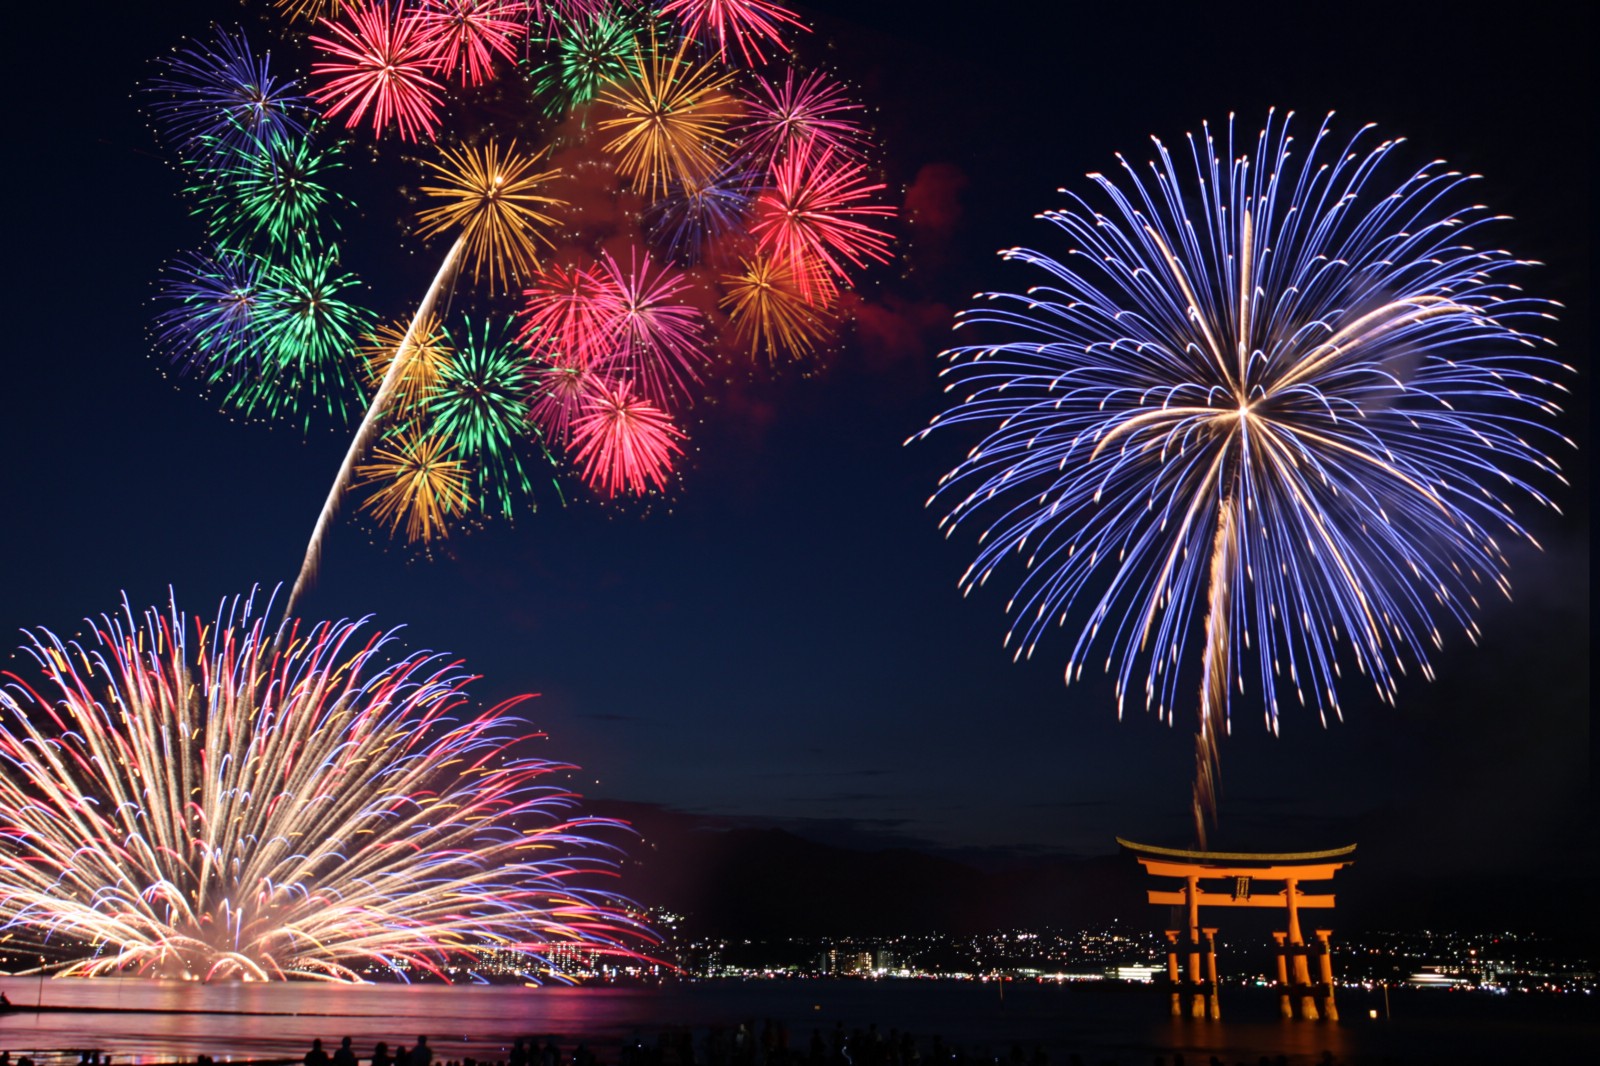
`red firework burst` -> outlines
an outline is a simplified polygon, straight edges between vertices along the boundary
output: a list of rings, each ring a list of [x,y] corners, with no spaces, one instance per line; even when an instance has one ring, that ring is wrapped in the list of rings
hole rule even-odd
[[[527,301],[520,312],[522,327],[517,340],[531,352],[556,364],[586,369],[610,357],[616,351],[609,330],[615,317],[619,294],[614,283],[596,267],[586,269],[553,264],[540,271],[524,294]]]
[[[889,234],[869,224],[868,219],[893,217],[895,208],[870,202],[870,197],[886,186],[871,182],[863,163],[838,158],[831,148],[817,153],[791,153],[773,165],[772,186],[761,193],[755,205],[751,227],[761,251],[791,271],[808,295],[818,283],[831,288],[833,279],[826,275],[847,278],[847,263],[862,268],[868,261],[887,262]]]
[[[683,453],[679,441],[687,438],[666,413],[646,400],[634,397],[625,385],[598,385],[589,403],[572,424],[574,455],[581,477],[590,487],[613,498],[620,491],[642,494],[651,487],[664,488],[675,458]]]
[[[670,0],[661,7],[661,15],[677,19],[686,36],[714,41],[719,60],[726,61],[729,38],[736,42],[748,65],[764,63],[766,58],[761,49],[763,40],[785,52],[790,50],[781,37],[781,27],[786,24],[804,30],[809,29],[792,11],[770,0]]]
[[[422,21],[403,7],[386,0],[360,0],[347,6],[348,22],[321,21],[334,37],[311,37],[312,43],[329,58],[311,65],[312,76],[326,76],[330,79],[310,95],[325,108],[329,119],[347,111],[345,126],[354,127],[370,109],[375,131],[381,133],[393,119],[403,139],[417,141],[419,132],[432,139],[436,130],[443,86],[428,75],[437,68],[436,52],[424,34]]]
[[[522,0],[424,0],[416,16],[421,25],[421,35],[431,49],[439,69],[454,76],[465,86],[479,85],[493,78],[493,61],[496,56],[508,60],[516,60],[516,45],[527,33],[528,5]]]

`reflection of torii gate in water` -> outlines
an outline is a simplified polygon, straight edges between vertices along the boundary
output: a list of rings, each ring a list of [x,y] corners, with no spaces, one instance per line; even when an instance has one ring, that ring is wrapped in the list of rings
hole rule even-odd
[[[1302,908],[1333,908],[1334,895],[1307,895],[1298,890],[1300,882],[1330,880],[1338,870],[1351,863],[1355,845],[1328,851],[1297,853],[1242,853],[1181,850],[1139,844],[1116,838],[1153,877],[1182,880],[1182,887],[1148,890],[1149,903],[1187,908],[1187,938],[1180,946],[1180,930],[1166,929],[1172,1015],[1183,1016],[1182,998],[1187,989],[1192,1017],[1220,1018],[1215,951],[1216,927],[1200,927],[1199,908],[1212,906],[1286,908],[1288,930],[1274,933],[1281,1015],[1314,1020],[1319,1017],[1317,999],[1322,1000],[1321,1017],[1337,1021],[1329,943],[1330,929],[1315,929],[1316,944],[1305,944],[1298,915]],[[1264,893],[1255,887],[1257,881],[1282,881],[1282,891]],[[1179,946],[1188,949],[1187,980],[1179,973]],[[1311,981],[1308,953],[1318,956],[1318,982]],[[1200,883],[1211,879],[1230,882],[1223,888],[1208,890]],[[1202,934],[1204,938],[1205,971],[1201,970]]]

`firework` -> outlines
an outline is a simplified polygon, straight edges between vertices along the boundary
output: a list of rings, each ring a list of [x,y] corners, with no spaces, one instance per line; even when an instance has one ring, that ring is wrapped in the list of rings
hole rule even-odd
[[[300,411],[308,425],[313,400],[341,419],[348,417],[355,392],[354,342],[372,320],[369,313],[348,301],[347,294],[358,285],[356,277],[340,270],[337,249],[320,252],[301,248],[285,263],[267,265],[263,275],[264,284],[254,324],[261,344],[261,374],[238,377],[229,384],[228,399],[238,408],[252,414],[277,415]]]
[[[841,160],[860,161],[867,142],[866,132],[854,117],[865,108],[849,100],[841,84],[818,70],[797,79],[796,70],[786,67],[782,82],[758,77],[754,91],[746,97],[746,115],[736,129],[743,137],[744,153],[768,167],[795,154],[807,154],[829,149]]]
[[[419,344],[427,335],[427,324],[434,320],[435,307],[447,284],[455,277],[467,240],[467,234],[463,231],[451,246],[399,343],[380,384],[369,402],[338,470],[313,528],[300,569],[290,593],[285,613],[289,615],[315,576],[324,540],[344,496],[356,476],[356,464],[376,442],[392,398],[402,385],[410,361]]]
[[[762,45],[775,46],[786,53],[789,49],[782,39],[781,28],[786,25],[804,30],[809,29],[788,9],[770,0],[669,0],[661,9],[662,15],[676,19],[687,36],[714,41],[719,60],[727,61],[729,37],[736,43],[747,64],[756,65],[767,61]]]
[[[256,56],[242,34],[214,27],[214,42],[174,52],[160,61],[164,73],[151,80],[149,109],[174,147],[188,155],[203,158],[232,149],[250,149],[255,143],[275,138],[292,139],[304,136],[313,115],[307,99],[296,91],[297,81],[276,77],[269,69],[270,55]]]
[[[362,505],[393,533],[404,523],[408,541],[428,543],[448,535],[447,520],[463,515],[472,504],[466,465],[454,457],[453,448],[433,435],[407,426],[374,447],[374,460],[355,466],[355,486],[374,486],[374,491]]]
[[[729,312],[735,342],[748,347],[752,357],[763,354],[774,362],[782,352],[796,359],[810,355],[830,336],[834,318],[830,307],[816,303],[787,269],[764,257],[741,261],[742,273],[723,276],[725,292],[720,305]],[[820,287],[812,285],[813,295]]]
[[[446,185],[421,187],[424,194],[447,202],[419,213],[423,238],[459,226],[475,278],[486,271],[492,288],[498,281],[507,285],[538,266],[536,241],[551,244],[542,229],[552,226],[556,220],[541,209],[564,206],[566,202],[535,191],[560,174],[559,170],[534,171],[544,152],[519,155],[514,141],[503,151],[491,141],[482,148],[443,149],[444,164],[429,162],[431,168]]]
[[[464,673],[434,653],[396,654],[394,634],[368,632],[364,622],[267,625],[250,602],[233,601],[206,627],[173,609],[89,620],[90,639],[67,642],[43,630],[28,635],[40,680],[7,675],[0,702],[0,923],[7,940],[53,955],[65,976],[129,972],[197,980],[313,978],[359,982],[371,970],[446,974],[446,967],[477,968],[488,952],[525,952],[529,979],[562,978],[542,957],[560,944],[634,956],[649,934],[626,914],[628,903],[592,884],[613,871],[612,851],[590,837],[621,825],[576,814],[577,797],[551,780],[573,767],[513,752],[538,734],[519,734],[514,700],[482,712],[469,707]]]
[[[274,6],[285,12],[291,19],[297,19],[315,23],[327,18],[338,18],[342,4],[340,0],[274,0]]]
[[[709,63],[695,64],[689,57],[690,42],[684,41],[669,56],[653,35],[648,54],[638,49],[626,78],[607,84],[598,99],[616,111],[617,116],[601,120],[596,128],[616,134],[602,147],[618,157],[617,170],[650,197],[674,185],[699,186],[720,170],[735,143],[727,136],[730,125],[740,114],[739,102],[729,89],[733,76]]]
[[[610,327],[615,315],[619,294],[611,276],[595,267],[575,267],[553,264],[540,271],[524,294],[526,301],[521,312],[523,324],[517,339],[535,355],[573,367],[587,367],[608,355],[612,349]]]
[[[454,359],[454,353],[444,329],[435,316],[431,315],[422,322],[410,344],[404,366],[398,372],[398,382],[393,391],[390,410],[397,418],[404,419],[424,408]],[[406,346],[408,323],[400,322],[382,326],[363,337],[366,343],[356,352],[362,361],[369,387],[374,393],[385,379],[396,356]]]
[[[789,271],[808,295],[819,287],[817,283],[846,278],[849,264],[860,268],[870,261],[887,262],[889,234],[871,225],[871,220],[894,216],[894,207],[870,203],[870,195],[883,189],[882,183],[870,183],[863,164],[840,159],[830,147],[817,154],[792,153],[778,162],[773,171],[773,185],[758,196],[750,229],[758,237],[760,250]]]
[[[664,246],[670,258],[688,265],[697,265],[709,247],[743,230],[760,176],[757,171],[732,163],[702,185],[677,189],[652,205],[645,215],[644,222],[653,239]]]
[[[493,61],[497,57],[507,60],[516,59],[517,43],[528,33],[524,0],[425,0],[417,12],[423,40],[433,49],[437,66],[446,73],[453,73],[463,85],[475,87],[493,78]]]
[[[543,23],[550,28],[548,32],[554,36],[559,36],[562,28],[571,28],[605,16],[615,5],[612,0],[529,0],[528,6],[532,13],[535,22]]]
[[[534,399],[529,408],[528,417],[531,423],[538,426],[547,439],[557,444],[565,444],[569,441],[573,420],[587,409],[601,382],[588,366],[557,356],[534,373],[536,382]]]
[[[664,407],[668,396],[675,392],[687,394],[690,383],[699,380],[696,365],[704,360],[701,311],[683,299],[689,284],[687,276],[669,267],[655,268],[648,254],[631,249],[627,268],[607,253],[596,269],[612,296],[601,335],[611,343],[602,365],[607,376],[630,383],[635,391]]]
[[[631,395],[626,385],[595,384],[586,407],[572,421],[572,442],[581,477],[592,488],[614,498],[621,491],[643,494],[651,487],[664,488],[675,456],[683,454],[679,441],[686,438],[666,413],[648,401]]]
[[[262,263],[254,256],[214,246],[204,253],[183,253],[167,265],[156,296],[163,308],[154,319],[154,340],[183,374],[197,370],[216,376],[259,363],[257,320],[263,297]]]
[[[638,19],[628,11],[598,14],[571,24],[558,20],[557,25],[564,27],[549,56],[530,72],[536,94],[546,97],[546,113],[558,117],[593,99],[604,84],[638,76],[630,62],[639,50]]]
[[[519,443],[527,436],[532,378],[520,347],[505,338],[503,329],[484,323],[476,330],[469,321],[462,332],[463,343],[452,359],[441,366],[437,383],[430,391],[427,412],[430,428],[456,452],[470,460],[472,492],[484,512],[492,509],[507,520],[513,516],[518,499],[533,500],[530,478],[518,453]]]
[[[1468,246],[1491,216],[1479,205],[1450,209],[1471,179],[1433,164],[1395,182],[1384,175],[1398,141],[1373,142],[1367,129],[1339,146],[1324,122],[1311,145],[1291,152],[1290,121],[1270,118],[1254,144],[1219,143],[1210,128],[1188,142],[1192,175],[1160,144],[1148,180],[1124,161],[1122,180],[1091,174],[1106,203],[1073,197],[1069,208],[1043,215],[1072,242],[1066,260],[1020,248],[1002,254],[1035,268],[1035,288],[992,295],[959,324],[995,328],[1014,339],[947,352],[958,401],[934,423],[979,430],[981,440],[938,488],[949,532],[969,523],[982,527],[981,548],[962,585],[981,586],[1013,552],[1024,561],[1007,641],[1028,656],[1052,623],[1079,630],[1065,669],[1070,683],[1103,646],[1120,702],[1142,688],[1145,705],[1170,720],[1184,678],[1199,678],[1197,833],[1214,813],[1215,737],[1226,727],[1231,693],[1254,674],[1269,729],[1278,729],[1281,689],[1326,717],[1338,714],[1339,659],[1351,660],[1391,702],[1408,659],[1431,677],[1428,646],[1441,644],[1440,623],[1460,625],[1474,641],[1480,587],[1507,590],[1502,538],[1528,538],[1497,490],[1548,502],[1533,484],[1558,473],[1541,446],[1556,366],[1538,352],[1548,304],[1523,296],[1509,276],[1525,264],[1505,252]]]
[[[325,108],[328,119],[346,112],[345,127],[357,126],[370,109],[374,131],[380,133],[394,122],[402,139],[416,141],[422,134],[432,140],[438,127],[443,86],[431,76],[438,64],[434,41],[427,36],[424,22],[402,5],[386,0],[357,0],[347,5],[348,22],[322,21],[332,36],[309,38],[327,58],[312,65],[311,74],[327,80],[311,97]]]
[[[316,149],[305,137],[288,142],[276,136],[248,147],[221,152],[213,164],[200,171],[198,184],[191,189],[209,214],[212,230],[223,242],[246,241],[264,236],[280,250],[313,235],[326,216],[325,207],[337,199],[321,180],[326,172],[337,167],[337,149]]]

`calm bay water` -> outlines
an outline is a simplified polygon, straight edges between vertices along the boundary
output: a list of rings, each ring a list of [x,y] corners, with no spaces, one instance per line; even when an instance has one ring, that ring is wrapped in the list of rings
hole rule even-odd
[[[1043,1046],[1055,1066],[1064,1066],[1074,1051],[1090,1066],[1110,1061],[1139,1066],[1180,1051],[1191,1065],[1215,1056],[1230,1064],[1283,1054],[1295,1065],[1317,1063],[1327,1051],[1343,1063],[1589,1062],[1600,1049],[1600,1028],[1592,999],[1501,997],[1449,992],[1391,993],[1392,1018],[1372,1021],[1368,1009],[1382,1010],[1382,997],[1343,993],[1341,1025],[1285,1023],[1276,1017],[1276,1001],[1265,989],[1226,989],[1223,1023],[1167,1019],[1161,995],[1142,988],[1007,983],[1003,1000],[995,984],[935,981],[786,981],[689,983],[653,988],[530,989],[504,987],[272,984],[203,985],[140,980],[35,981],[0,978],[14,1008],[0,1016],[0,1048],[50,1064],[77,1063],[79,1049],[98,1048],[124,1066],[189,1060],[202,1053],[223,1059],[299,1058],[317,1036],[331,1049],[348,1034],[364,1061],[377,1040],[408,1045],[424,1033],[438,1058],[499,1059],[516,1037],[554,1035],[568,1053],[579,1039],[613,1063],[623,1042],[638,1036],[651,1043],[661,1030],[692,1029],[702,1039],[707,1028],[774,1019],[788,1026],[791,1048],[804,1049],[814,1026],[899,1028],[917,1036],[924,1052],[935,1033],[973,1053],[1006,1054],[1013,1042]],[[40,997],[45,1005],[79,1009],[37,1012],[30,1009]]]

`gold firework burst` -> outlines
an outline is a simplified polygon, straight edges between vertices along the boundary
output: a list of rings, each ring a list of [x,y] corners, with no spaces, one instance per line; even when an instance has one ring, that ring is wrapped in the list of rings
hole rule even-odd
[[[565,206],[565,201],[536,191],[561,173],[559,169],[535,170],[545,151],[519,155],[514,141],[502,151],[492,140],[481,148],[442,149],[443,163],[429,161],[428,165],[446,184],[421,187],[424,194],[447,201],[418,213],[423,238],[460,226],[466,257],[471,260],[474,280],[486,271],[492,288],[501,283],[507,287],[538,266],[537,242],[554,247],[543,231],[557,221],[542,209]]]
[[[274,0],[274,5],[292,19],[316,23],[325,17],[330,19],[337,18],[343,5],[341,0]]]
[[[728,311],[736,341],[748,346],[752,357],[763,353],[774,362],[782,350],[797,359],[810,355],[830,336],[834,316],[826,287],[814,286],[811,296],[807,296],[789,268],[764,255],[752,259],[741,259],[743,273],[722,275],[726,291],[719,304]]]
[[[412,349],[400,373],[398,381],[388,407],[397,417],[406,418],[427,402],[441,375],[452,364],[453,352],[441,324],[434,315],[419,323]],[[403,320],[376,329],[363,337],[364,344],[358,349],[370,389],[377,390],[406,337],[407,325]]]
[[[653,37],[647,55],[636,46],[634,62],[624,76],[607,84],[598,100],[621,113],[596,123],[600,131],[619,131],[603,148],[619,156],[618,170],[651,198],[676,183],[693,189],[704,186],[724,163],[735,144],[726,133],[742,109],[729,89],[733,73],[720,70],[710,62],[695,64],[685,54],[691,43],[686,38],[671,56],[664,54]]]
[[[464,514],[473,502],[468,488],[469,472],[465,464],[450,457],[452,449],[435,437],[408,428],[374,447],[374,461],[356,466],[357,484],[379,486],[361,505],[394,532],[404,523],[408,541],[427,543],[449,535],[445,520]]]

